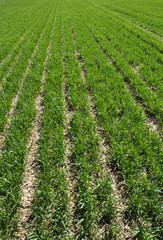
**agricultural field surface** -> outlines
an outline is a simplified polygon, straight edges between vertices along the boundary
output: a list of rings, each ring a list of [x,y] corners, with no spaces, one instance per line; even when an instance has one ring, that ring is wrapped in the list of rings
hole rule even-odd
[[[162,137],[163,131],[163,0],[158,0],[0,0],[0,240],[159,240],[163,239],[163,151]]]

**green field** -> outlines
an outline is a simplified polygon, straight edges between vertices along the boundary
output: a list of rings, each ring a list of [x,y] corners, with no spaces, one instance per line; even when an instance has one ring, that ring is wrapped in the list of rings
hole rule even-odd
[[[71,240],[112,240],[161,240],[163,235],[162,195],[163,173],[162,135],[163,131],[163,0],[157,0],[22,0],[0,0],[0,160],[0,240],[51,240],[56,239]]]

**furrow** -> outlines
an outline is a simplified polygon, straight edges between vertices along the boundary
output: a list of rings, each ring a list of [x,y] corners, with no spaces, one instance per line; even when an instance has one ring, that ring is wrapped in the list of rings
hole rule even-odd
[[[29,218],[31,214],[31,206],[33,199],[35,188],[34,183],[36,182],[35,169],[35,156],[37,152],[38,148],[37,143],[39,141],[40,137],[40,132],[39,134],[41,117],[43,113],[43,106],[41,105],[42,101],[42,95],[44,91],[45,78],[46,72],[46,66],[43,73],[43,76],[41,80],[41,85],[40,92],[35,101],[35,102],[37,113],[34,120],[30,136],[28,140],[27,146],[26,146],[28,150],[26,156],[26,161],[25,159],[26,164],[24,173],[24,177],[21,188],[21,195],[22,195],[19,212],[20,216],[20,221],[18,225],[18,239],[24,240],[26,238],[27,234],[27,230],[28,226]],[[48,54],[45,61],[45,66],[47,65],[48,58]]]
[[[89,114],[89,111],[87,103],[88,101],[85,84],[81,78],[81,70],[76,59],[75,53],[75,49],[73,39],[67,18],[65,8],[64,11],[63,16],[64,28],[64,48],[67,83],[67,96],[69,105],[73,110],[73,114],[72,118],[70,122],[69,132],[72,143],[73,143],[71,153],[72,151],[72,159],[74,166],[76,176],[77,180],[76,199],[76,207],[77,211],[76,214],[78,219],[76,239],[98,239],[97,226],[98,217],[97,213],[98,211],[96,207],[97,205],[96,198],[97,198],[95,189],[98,188],[98,193],[100,192],[100,188],[97,182],[100,182],[95,177],[97,174],[98,146],[98,140],[95,135],[95,131],[94,126],[92,119]],[[99,200],[100,207],[102,204]]]
[[[17,93],[12,100],[11,107],[7,115],[7,119],[6,123],[4,127],[4,129],[0,136],[0,149],[4,148],[3,147],[3,144],[6,138],[6,134],[8,129],[9,129],[11,122],[12,119],[14,115],[15,109],[17,105],[18,100],[21,93],[22,87],[23,89],[23,84],[30,69],[32,62],[33,59],[35,55],[38,48],[40,42],[45,30],[48,23],[48,21],[44,28],[42,32],[35,48],[28,62],[28,65],[24,73],[24,75],[21,81],[18,92]]]
[[[77,232],[77,220],[78,220],[75,213],[76,211],[76,202],[77,202],[75,194],[77,186],[77,183],[75,174],[74,169],[74,165],[72,162],[71,157],[72,143],[68,133],[68,127],[69,129],[71,118],[72,120],[73,111],[71,111],[69,105],[68,106],[67,94],[66,85],[65,66],[64,57],[63,44],[63,40],[62,42],[62,52],[63,72],[63,78],[62,93],[63,99],[64,117],[65,115],[64,124],[64,128],[63,132],[64,136],[64,146],[65,150],[64,159],[64,168],[65,176],[67,184],[68,192],[68,200],[69,198],[68,207],[68,211],[70,216],[70,220],[69,224],[70,232],[67,232],[66,240],[67,239],[74,239]]]
[[[63,143],[64,138],[63,133],[64,124],[62,91],[63,77],[63,72],[61,44],[61,20],[59,11],[57,10],[58,14],[55,26],[55,31],[52,38],[53,39],[49,57],[43,101],[44,108],[43,115],[41,122],[41,127],[39,144],[39,149],[37,155],[37,173],[36,171],[38,182],[32,206],[33,211],[32,216],[33,221],[30,224],[29,236],[34,234],[39,240],[43,235],[45,240],[50,236],[51,239],[58,239],[58,235],[61,239],[65,239],[65,235],[67,234],[67,224],[68,220],[67,207],[68,198],[67,193],[67,183],[65,180],[65,174],[63,168],[63,158],[64,154]],[[57,9],[60,9],[59,5]]]
[[[117,209],[117,213],[116,224],[117,225],[121,228],[121,233],[120,231],[119,239],[125,239],[121,236],[130,237],[132,236],[131,229],[129,225],[129,220],[128,222],[125,218],[124,212],[127,207],[127,201],[124,197],[121,189],[119,189],[118,181],[118,177],[116,177],[108,163],[109,155],[109,147],[107,143],[107,137],[105,137],[104,131],[100,125],[98,123],[98,117],[96,112],[96,108],[93,95],[87,83],[87,76],[86,71],[83,64],[82,59],[78,50],[75,51],[76,60],[78,63],[81,70],[81,77],[86,87],[88,102],[89,113],[93,120],[93,123],[95,127],[95,134],[97,138],[98,136],[99,142],[99,153],[100,153],[99,157],[98,166],[100,170],[97,175],[96,177],[101,179],[102,182],[102,180],[107,181],[109,175],[109,180],[110,180],[113,191],[112,198],[115,199],[115,208]],[[108,233],[108,227],[105,221],[101,224],[99,219],[98,227],[98,235],[100,239],[104,239]],[[71,32],[72,33],[75,49],[77,49],[76,42],[75,43],[75,38],[72,27],[70,22],[70,24]],[[95,187],[93,179],[92,179],[91,183],[93,183],[91,187]],[[101,216],[101,213],[99,212],[98,211],[99,218],[100,220]],[[114,227],[114,223],[112,227],[113,229]],[[115,220],[112,220],[112,224],[113,222]],[[68,16],[69,20],[70,21],[70,19]],[[95,177],[94,175],[93,178]]]
[[[81,25],[80,19],[77,15],[77,8],[71,13],[71,19],[74,33],[79,51],[81,55],[85,69],[88,73],[87,78],[88,84],[92,92],[93,92],[100,123],[107,135],[108,142],[110,147],[110,161],[113,169],[120,172],[120,176],[123,181],[123,186],[126,187],[129,201],[126,213],[129,219],[135,220],[140,222],[136,227],[135,237],[150,235],[154,231],[159,233],[159,229],[155,231],[155,226],[159,226],[160,216],[159,212],[160,208],[157,204],[157,197],[159,200],[159,189],[158,194],[154,191],[159,188],[160,183],[161,185],[159,170],[161,166],[161,153],[160,151],[161,143],[158,136],[149,133],[149,128],[144,123],[145,117],[142,109],[135,105],[132,96],[125,88],[124,82],[121,76],[116,72],[112,66],[109,66],[107,56],[101,51],[89,32],[83,25]],[[66,56],[66,62],[71,63],[69,52],[72,56],[72,53],[69,49]],[[149,224],[143,223],[146,221],[153,222],[153,226],[149,228]],[[73,95],[70,95],[70,100],[73,104]],[[73,80],[68,89],[72,90]],[[144,169],[147,170],[148,176],[144,175]],[[149,174],[153,171],[155,177]],[[70,79],[71,77],[72,69],[70,69]],[[73,9],[73,3],[69,8]],[[151,201],[156,204],[151,205]],[[132,70],[130,75],[133,76]],[[135,77],[132,82],[136,81]],[[150,184],[150,179],[153,182]],[[68,5],[66,7],[68,10]]]
[[[98,136],[100,140],[99,144],[100,148],[100,159],[99,159],[102,171],[102,173],[105,179],[109,174],[113,192],[113,197],[116,201],[115,202],[115,206],[117,210],[116,223],[117,225],[120,229],[121,230],[119,235],[118,236],[119,239],[127,239],[132,238],[132,230],[128,219],[126,219],[125,214],[125,210],[126,210],[128,206],[127,201],[128,203],[128,200],[125,196],[125,191],[121,185],[121,183],[118,179],[118,177],[113,171],[111,167],[108,163],[109,155],[109,147],[107,143],[107,137],[105,137],[103,128],[98,124],[98,117],[96,112],[96,108],[93,96],[90,90],[87,85],[86,74],[86,72],[83,67],[83,64],[78,51],[76,51],[76,57],[78,61],[80,67],[82,71],[81,70],[81,75],[84,82],[87,87],[88,99],[88,103],[90,114],[93,119],[93,121],[95,125],[96,131],[96,136]],[[103,236],[104,238],[104,232],[106,231],[105,226],[102,226],[100,230],[102,238]]]
[[[150,85],[147,80],[143,79],[143,78],[139,72],[139,66],[135,67],[130,66],[130,68],[134,73],[136,75],[145,82],[144,83],[144,84],[147,89],[154,94],[154,95],[157,99],[157,93],[155,89],[154,90],[153,86]],[[120,72],[122,71],[116,66],[116,62],[113,61],[111,56],[108,54],[107,53],[101,45],[95,36],[93,36],[96,41],[100,46],[101,50],[106,54],[109,60],[109,64],[110,63],[114,66],[116,71]],[[128,83],[129,85],[128,81],[125,80],[125,75],[124,77],[121,72],[121,75],[124,79],[124,81]],[[104,35],[108,42],[110,43],[110,40]],[[120,51],[117,52],[121,53]],[[133,87],[131,88],[133,89]],[[133,91],[135,90],[131,90]]]
[[[86,87],[87,93],[87,97],[88,101],[87,103],[89,110],[90,116],[93,120],[92,125],[96,126],[95,127],[95,134],[94,136],[98,138],[99,136],[98,131],[97,133],[96,118],[95,113],[93,109],[95,109],[94,103],[93,100],[93,96],[92,96],[90,91],[88,88],[86,80],[86,73],[83,67],[83,64],[79,56],[79,54],[77,50],[75,52],[75,54],[76,60],[78,64],[81,71],[81,78],[84,83],[84,84]],[[106,175],[103,171],[102,174],[97,170],[98,168],[99,163],[97,163],[96,170],[92,172],[91,171],[88,188],[91,193],[91,189],[93,189],[97,187],[97,181],[96,176],[98,179],[100,175],[101,179],[103,174],[104,178],[107,176]],[[96,221],[97,226],[93,226],[93,223],[92,225],[92,229],[91,229],[93,236],[94,239],[99,239],[99,237],[103,234],[100,234],[101,227],[100,220],[101,214],[98,209],[95,216],[97,217],[99,222],[97,223]],[[100,147],[100,155],[102,154],[101,149]],[[76,47],[75,40],[74,42],[74,46]],[[102,155],[100,160],[104,157]],[[99,144],[100,146],[101,144],[101,140]],[[104,230],[107,231],[107,228]],[[92,195],[94,194],[92,191]],[[99,228],[97,227],[99,224]]]
[[[49,44],[46,51],[46,57],[44,63],[44,69],[42,75],[40,90],[40,91],[35,100],[36,110],[37,112],[35,117],[31,128],[31,131],[26,147],[27,150],[25,163],[24,177],[21,188],[21,196],[22,194],[20,205],[18,212],[20,216],[17,233],[18,238],[16,239],[25,240],[28,233],[28,225],[30,221],[30,217],[32,212],[31,205],[32,207],[32,202],[34,197],[34,193],[36,189],[35,184],[37,182],[36,178],[35,169],[36,165],[35,161],[35,157],[37,153],[38,149],[38,142],[40,138],[41,119],[43,114],[43,109],[42,102],[44,90],[46,71],[47,73],[47,67],[48,61],[51,45],[51,40],[54,29],[55,24],[55,20],[54,22],[50,38]]]

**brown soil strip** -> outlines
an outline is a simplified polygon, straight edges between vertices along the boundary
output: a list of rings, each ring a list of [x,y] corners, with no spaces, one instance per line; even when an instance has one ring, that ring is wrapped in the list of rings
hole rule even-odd
[[[98,117],[96,112],[96,108],[93,95],[87,85],[86,75],[86,71],[84,70],[83,63],[80,56],[79,52],[76,51],[76,57],[78,61],[80,67],[82,71],[81,74],[83,81],[87,87],[88,99],[88,103],[90,114],[93,119],[94,125],[95,123],[96,132],[96,136],[98,136],[100,140],[100,156],[99,163],[101,166],[102,175],[105,179],[109,174],[113,191],[112,197],[115,199],[115,206],[117,210],[116,221],[116,226],[117,224],[118,228],[120,231],[117,235],[118,239],[124,240],[125,239],[133,239],[135,233],[134,232],[132,228],[130,220],[126,218],[125,213],[128,207],[128,200],[126,196],[126,191],[122,183],[119,179],[119,176],[113,171],[111,166],[108,161],[109,161],[109,147],[107,143],[107,138],[104,133],[104,131],[100,125],[98,123]],[[108,228],[104,225],[99,228],[99,238],[104,239],[106,230]],[[134,222],[135,226],[139,226],[140,222]],[[146,175],[146,171],[144,170],[145,171],[141,174]],[[145,224],[144,222],[141,224]]]
[[[67,233],[67,235],[66,239],[74,239],[75,236],[77,232],[77,217],[75,216],[76,208],[76,202],[77,202],[75,194],[77,186],[77,181],[75,177],[74,168],[74,166],[71,160],[71,155],[72,143],[68,134],[68,127],[73,114],[69,109],[67,105],[66,87],[65,80],[63,83],[62,89],[64,108],[64,113],[65,117],[64,126],[65,126],[64,129],[63,134],[64,132],[64,147],[65,151],[64,158],[64,168],[65,176],[67,184],[68,190],[68,199],[70,199],[68,203],[68,211],[71,218],[70,221],[69,226],[70,232]]]
[[[86,80],[85,78],[86,72],[84,72],[82,60],[81,62],[79,59],[80,59],[79,55],[77,51],[75,51],[76,60],[79,65],[81,69],[83,69],[81,72],[81,77],[83,81],[85,84],[86,86]],[[96,184],[94,180],[95,180],[94,174],[93,173],[89,182],[89,188],[88,186],[89,190],[90,190],[94,188]],[[95,227],[93,227],[92,230],[92,234],[94,235],[93,239],[99,239],[99,233],[97,228]],[[73,42],[76,49],[77,49],[77,48],[74,35],[73,30],[71,24],[70,18],[67,12],[68,19],[70,24],[70,28],[72,33],[73,38]],[[76,226],[75,227],[76,232],[78,231],[77,229],[78,225]],[[76,225],[77,221],[77,217],[74,222]],[[89,101],[89,94],[88,96],[88,103]],[[68,11],[65,8],[66,12]],[[76,199],[74,199],[75,201],[76,203]],[[96,175],[98,174],[96,173],[95,173]],[[89,103],[88,106],[89,108]],[[74,239],[73,237],[72,239]],[[92,224],[93,226],[93,223]]]
[[[118,225],[118,227],[121,228],[120,236],[119,234],[118,238],[121,239],[131,239],[132,237],[132,231],[128,221],[125,217],[124,213],[128,206],[127,203],[127,199],[123,196],[125,195],[124,190],[122,187],[120,187],[121,182],[119,182],[118,178],[114,172],[112,170],[108,163],[109,155],[109,147],[107,143],[107,139],[103,133],[104,132],[101,126],[97,123],[98,121],[98,117],[95,109],[96,109],[94,101],[93,96],[87,85],[86,74],[85,70],[83,68],[83,64],[80,57],[79,53],[76,51],[76,57],[78,61],[80,67],[82,71],[81,74],[83,81],[87,87],[88,99],[88,103],[90,114],[93,119],[96,129],[96,135],[99,136],[100,140],[100,159],[99,159],[102,169],[102,173],[105,179],[108,174],[109,174],[111,179],[111,182],[113,190],[113,196],[117,203],[116,202],[117,214],[116,221]],[[99,230],[100,235],[102,240],[104,236],[105,226],[102,226]]]
[[[6,138],[7,131],[9,128],[15,112],[15,107],[16,109],[17,104],[21,91],[23,87],[23,84],[28,73],[30,69],[34,55],[35,55],[37,50],[42,37],[44,33],[45,29],[47,25],[47,23],[43,30],[38,41],[36,46],[28,62],[28,65],[26,69],[23,77],[20,84],[19,89],[17,93],[12,100],[11,107],[7,115],[7,119],[6,124],[5,123],[4,129],[0,136],[0,149],[4,148],[3,147],[4,142]]]
[[[87,79],[86,73],[82,60],[78,51],[76,50],[75,54],[80,68],[81,70],[81,76],[85,84],[87,89],[88,103],[89,111],[95,125],[96,131],[96,136],[98,136],[100,140],[100,156],[99,163],[101,166],[102,174],[105,179],[108,174],[109,174],[111,179],[111,182],[113,190],[113,197],[116,201],[117,216],[116,221],[116,222],[118,226],[121,230],[120,235],[119,233],[118,238],[123,240],[126,239],[131,239],[133,236],[132,229],[131,229],[129,221],[125,218],[125,214],[124,213],[128,206],[127,202],[129,201],[123,196],[126,196],[125,191],[121,185],[121,182],[119,182],[118,177],[112,170],[111,165],[110,167],[108,163],[109,155],[109,147],[107,143],[107,139],[102,128],[98,123],[98,117],[96,112],[96,108],[93,95],[92,94],[87,84],[87,82],[86,77]],[[107,231],[105,225],[99,228],[99,237],[104,240],[105,235],[105,231]],[[70,25],[72,34],[74,41],[74,45],[77,50],[77,48],[75,38],[71,24]],[[112,63],[111,61],[110,64]]]
[[[54,31],[55,21],[54,22],[53,27],[51,32],[49,44],[46,51],[46,58],[44,62],[44,69],[42,75],[40,90],[39,94],[38,95],[35,100],[35,103],[37,112],[35,117],[31,128],[31,132],[26,146],[27,150],[25,164],[24,177],[21,188],[21,194],[22,196],[19,209],[18,212],[20,216],[18,227],[16,235],[16,238],[20,240],[25,240],[28,233],[28,225],[30,221],[31,211],[32,202],[34,197],[34,193],[36,189],[35,184],[37,180],[36,181],[35,168],[36,164],[35,161],[35,157],[37,153],[38,149],[38,142],[40,138],[41,119],[43,114],[43,109],[42,102],[46,75],[47,69],[48,60],[51,46],[51,43],[52,35]]]
[[[62,41],[62,52],[63,72],[63,82],[62,89],[63,103],[65,120],[64,121],[64,128],[63,132],[64,134],[64,146],[65,150],[64,159],[64,167],[65,176],[67,184],[68,191],[68,200],[69,198],[68,207],[68,213],[70,216],[70,220],[68,228],[70,229],[70,232],[67,232],[66,238],[67,240],[71,239],[75,239],[75,237],[78,231],[78,225],[77,227],[78,220],[76,214],[76,203],[77,201],[75,193],[77,190],[77,181],[76,176],[74,170],[75,168],[73,163],[71,159],[71,150],[73,146],[73,144],[71,141],[68,130],[70,122],[72,118],[73,112],[70,108],[68,102],[67,98],[66,79],[65,65],[64,56],[63,43],[63,39]],[[62,30],[62,36],[63,34],[63,28]]]
[[[145,121],[145,124],[151,128],[148,130],[158,133],[159,135],[163,135],[162,134],[161,130],[159,130],[158,126],[155,121],[155,120],[151,118],[147,118]]]
[[[36,116],[33,123],[31,134],[28,140],[27,147],[28,150],[27,153],[25,161],[26,161],[26,164],[24,172],[24,177],[21,188],[21,194],[22,196],[19,209],[20,221],[18,225],[17,234],[17,239],[24,240],[25,240],[28,233],[28,224],[30,219],[29,219],[31,215],[31,207],[35,190],[34,182],[35,183],[36,182],[35,169],[35,156],[37,152],[38,148],[38,147],[37,143],[40,137],[39,128],[40,130],[40,120],[43,113],[43,107],[41,106],[43,89],[44,91],[43,85],[45,81],[45,76],[43,76],[41,86],[40,92],[35,101],[37,112]],[[43,74],[45,75],[46,71]]]
[[[139,66],[135,67],[131,67],[131,69],[135,74],[139,74],[138,68]]]

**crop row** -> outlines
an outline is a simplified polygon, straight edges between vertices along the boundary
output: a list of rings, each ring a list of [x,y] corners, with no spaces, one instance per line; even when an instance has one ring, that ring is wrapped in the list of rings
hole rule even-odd
[[[71,4],[66,4],[66,8],[68,9],[70,15],[78,49],[81,55],[87,74],[88,84],[95,97],[95,102],[100,122],[108,136],[108,141],[110,144],[110,161],[114,169],[121,172],[121,176],[126,187],[128,189],[129,205],[127,212],[128,216],[132,219],[144,219],[144,221],[149,220],[152,225],[151,232],[153,231],[159,236],[161,229],[159,228],[161,219],[160,210],[160,205],[158,199],[160,199],[160,193],[161,177],[160,173],[161,163],[161,141],[154,133],[150,133],[148,128],[144,123],[144,117],[140,108],[134,104],[131,94],[125,89],[125,85],[121,78],[114,70],[113,66],[109,64],[105,54],[101,52],[98,45],[83,22],[83,25],[76,9],[74,11]],[[145,232],[149,233],[151,229],[144,229]],[[80,23],[80,31],[79,27],[78,23]],[[140,230],[142,230],[141,225]]]
[[[117,0],[113,3],[108,3],[104,0],[93,1],[65,0],[61,1],[41,0],[29,1],[18,5],[17,1],[9,3],[13,6],[6,5],[6,13],[9,18],[7,24],[14,19],[17,32],[8,27],[8,33],[4,30],[5,40],[13,32],[13,37],[6,42],[1,62],[0,119],[0,239],[47,239],[123,239],[127,238],[140,239],[161,239],[162,233],[161,224],[163,219],[161,214],[162,160],[162,143],[160,132],[151,131],[151,127],[146,124],[150,116],[157,120],[160,130],[162,122],[161,78],[162,70],[162,45],[156,35],[148,34],[143,28],[150,28],[152,21],[149,16],[141,17],[141,13],[136,13],[135,22],[133,16],[134,12],[130,9],[116,6]],[[160,20],[156,19],[151,30],[158,33],[157,24]],[[22,26],[19,22],[24,13],[24,20]],[[23,198],[28,198],[28,204],[23,204]],[[117,17],[122,14],[128,17]],[[131,52],[132,45],[137,43]],[[27,21],[30,16],[31,20]]]
[[[18,220],[17,212],[21,196],[20,193],[20,187],[22,180],[22,175],[25,165],[24,161],[26,153],[26,146],[28,137],[30,133],[30,127],[33,119],[36,113],[35,104],[35,98],[39,92],[40,86],[40,82],[44,66],[44,60],[46,56],[46,50],[49,40],[50,33],[53,25],[56,9],[55,5],[53,5],[52,13],[53,13],[50,17],[49,22],[44,31],[40,42],[37,48],[36,53],[33,57],[31,67],[28,72],[24,81],[20,96],[18,100],[13,119],[12,119],[10,127],[7,134],[3,149],[1,149],[1,157],[0,165],[2,170],[0,174],[1,181],[0,190],[1,195],[0,202],[1,213],[0,214],[0,236],[4,237],[5,236],[9,238],[16,229]],[[38,39],[42,29],[42,23],[40,26],[40,31],[35,35],[36,41]],[[31,47],[28,51],[34,49],[35,43],[33,42]],[[16,82],[12,82],[11,87],[13,88]]]
[[[36,158],[38,165],[37,171],[38,183],[38,191],[36,192],[32,209],[33,222],[31,224],[31,228],[29,231],[29,235],[30,239],[57,239],[57,237],[62,240],[65,235],[67,222],[69,221],[67,210],[68,197],[67,194],[67,183],[65,180],[65,174],[63,170],[63,158],[64,154],[63,143],[64,138],[63,131],[64,126],[63,121],[64,117],[63,110],[62,89],[63,75],[61,36],[61,23],[60,8],[58,8],[58,14],[54,31],[52,38],[47,68],[46,80],[44,94],[42,103],[44,107],[43,115],[41,121],[41,126],[39,146]]]
[[[100,31],[95,27],[100,25],[102,30],[102,27],[99,21],[96,22],[96,26],[95,25],[90,22],[92,21],[88,21],[89,15],[84,16],[84,13],[81,18],[92,34],[99,43],[99,45],[103,47],[103,51],[105,51],[111,58],[116,67],[124,77],[124,80],[129,83],[132,88],[133,88],[134,92],[139,100],[144,104],[151,116],[153,116],[158,120],[161,125],[162,123],[162,101],[161,94],[160,94],[156,97],[153,91],[147,87],[143,80],[139,76],[134,73],[128,63],[121,55],[107,40]],[[161,88],[160,91],[161,93]]]
[[[120,23],[121,27],[122,26],[127,30],[140,39],[144,42],[147,43],[155,49],[159,51],[161,53],[163,52],[163,48],[162,41],[156,36],[151,34],[151,33],[144,31],[139,27],[135,25],[134,25],[128,21],[124,18],[119,15],[118,15],[114,12],[110,11],[103,7],[100,7],[100,5],[96,5],[103,9],[104,12],[108,12],[112,17],[114,16],[115,21],[121,22]]]
[[[66,16],[64,20],[64,27],[63,32],[64,40],[63,44],[64,48],[64,53],[66,68],[67,86],[67,97],[69,104],[69,106],[73,113],[70,122],[70,127],[69,132],[72,145],[71,160],[73,163],[75,173],[77,180],[77,187],[78,191],[77,196],[76,211],[78,214],[78,220],[80,224],[78,224],[79,238],[89,238],[96,239],[100,238],[100,228],[105,225],[107,230],[108,223],[114,218],[113,202],[111,198],[111,186],[109,182],[109,176],[104,179],[102,172],[102,167],[99,163],[99,138],[96,134],[95,124],[91,115],[90,114],[88,99],[88,94],[84,80],[82,78],[82,71],[79,65],[74,44],[73,38],[65,9],[63,9],[62,16]],[[110,229],[104,233],[106,238],[111,234],[111,226]]]
[[[150,15],[147,15],[142,14],[134,9],[130,9],[119,6],[116,5],[109,2],[109,3],[105,1],[100,1],[100,3],[99,4],[112,11],[116,12],[127,19],[128,21],[128,19],[134,23],[138,24],[139,26],[144,28],[159,35],[163,36],[163,33],[161,27],[161,19],[157,19],[153,18],[152,13],[152,11]],[[147,13],[149,14],[149,12]]]
[[[35,3],[31,5],[30,4],[28,8],[28,1],[27,1],[21,5],[17,3],[15,4],[18,4],[18,9],[16,13],[15,11],[15,14],[6,13],[4,6],[2,9],[2,14],[3,18],[1,20],[1,34],[0,55],[0,62],[5,58],[16,42],[19,42],[19,40],[27,30],[28,29],[32,26],[34,21],[38,18],[40,14],[45,13],[47,9],[47,11],[50,11],[51,7],[51,2],[48,2],[48,7],[50,8],[47,8],[47,5],[43,0],[42,3],[35,1]],[[5,7],[7,7],[11,3],[7,3]],[[7,20],[4,18],[7,17]]]
[[[35,18],[31,20],[31,26],[25,32],[21,37],[18,42],[16,42],[14,46],[7,56],[8,57],[4,58],[0,65],[0,83],[2,84],[4,80],[10,73],[15,66],[16,63],[21,53],[31,39],[33,34],[33,31],[40,28],[40,26],[39,24],[41,19],[43,23],[43,20],[48,20],[44,17],[46,17],[44,10],[43,13],[41,10],[37,12],[39,13],[39,14],[35,20]]]
[[[101,33],[105,36],[108,41],[108,44],[112,45],[124,58],[131,66],[136,68],[139,73],[140,73],[142,78],[157,91],[158,94],[162,95],[162,74],[163,70],[162,65],[162,55],[156,50],[144,42],[136,36],[131,33],[123,28],[122,24],[115,18],[102,9],[98,9],[98,12],[96,7],[90,9],[89,15],[90,17],[90,12],[94,11],[94,13],[89,21],[91,22],[92,28],[96,28],[101,31]],[[103,24],[102,26],[98,23],[103,19]],[[107,27],[109,23],[110,28]],[[96,15],[96,18],[92,17]],[[114,25],[114,28],[110,26]],[[87,10],[88,12],[88,7]]]
[[[38,178],[40,183],[38,187],[40,191],[36,195],[33,207],[33,224],[29,235],[31,239],[35,238],[42,239],[58,238],[62,239],[91,238],[97,238],[99,229],[99,225],[107,224],[114,217],[113,206],[110,194],[111,190],[108,177],[104,180],[101,173],[100,178],[94,177],[99,174],[100,170],[97,163],[98,157],[98,137],[95,136],[95,129],[92,117],[90,117],[86,87],[82,79],[81,72],[75,53],[73,38],[66,16],[66,12],[62,8],[62,18],[58,18],[54,41],[51,50],[48,66],[48,71],[46,80],[44,102],[45,107],[42,122],[41,140],[39,145],[38,162],[40,166],[40,171]],[[67,118],[70,113],[71,118],[67,126],[62,126],[65,118]],[[66,142],[72,146],[65,146],[64,142],[67,137],[71,140]],[[70,155],[66,152],[66,147],[70,147]],[[63,134],[65,127],[68,131],[66,135]],[[73,203],[75,209],[70,210]],[[63,102],[66,101],[67,108]],[[63,69],[65,72],[62,78]],[[63,34],[61,39],[61,29]],[[109,229],[108,234],[112,231]]]
[[[38,44],[42,41],[42,37],[49,22],[46,22],[42,21],[39,23],[39,27],[36,31],[35,34],[31,36],[30,41],[21,53],[19,58],[14,67],[2,86],[1,94],[0,99],[1,99],[0,104],[1,113],[0,120],[0,130],[2,131],[7,118],[7,113],[10,109],[13,97],[16,95],[28,72],[31,65],[32,58],[33,58],[37,50]]]

